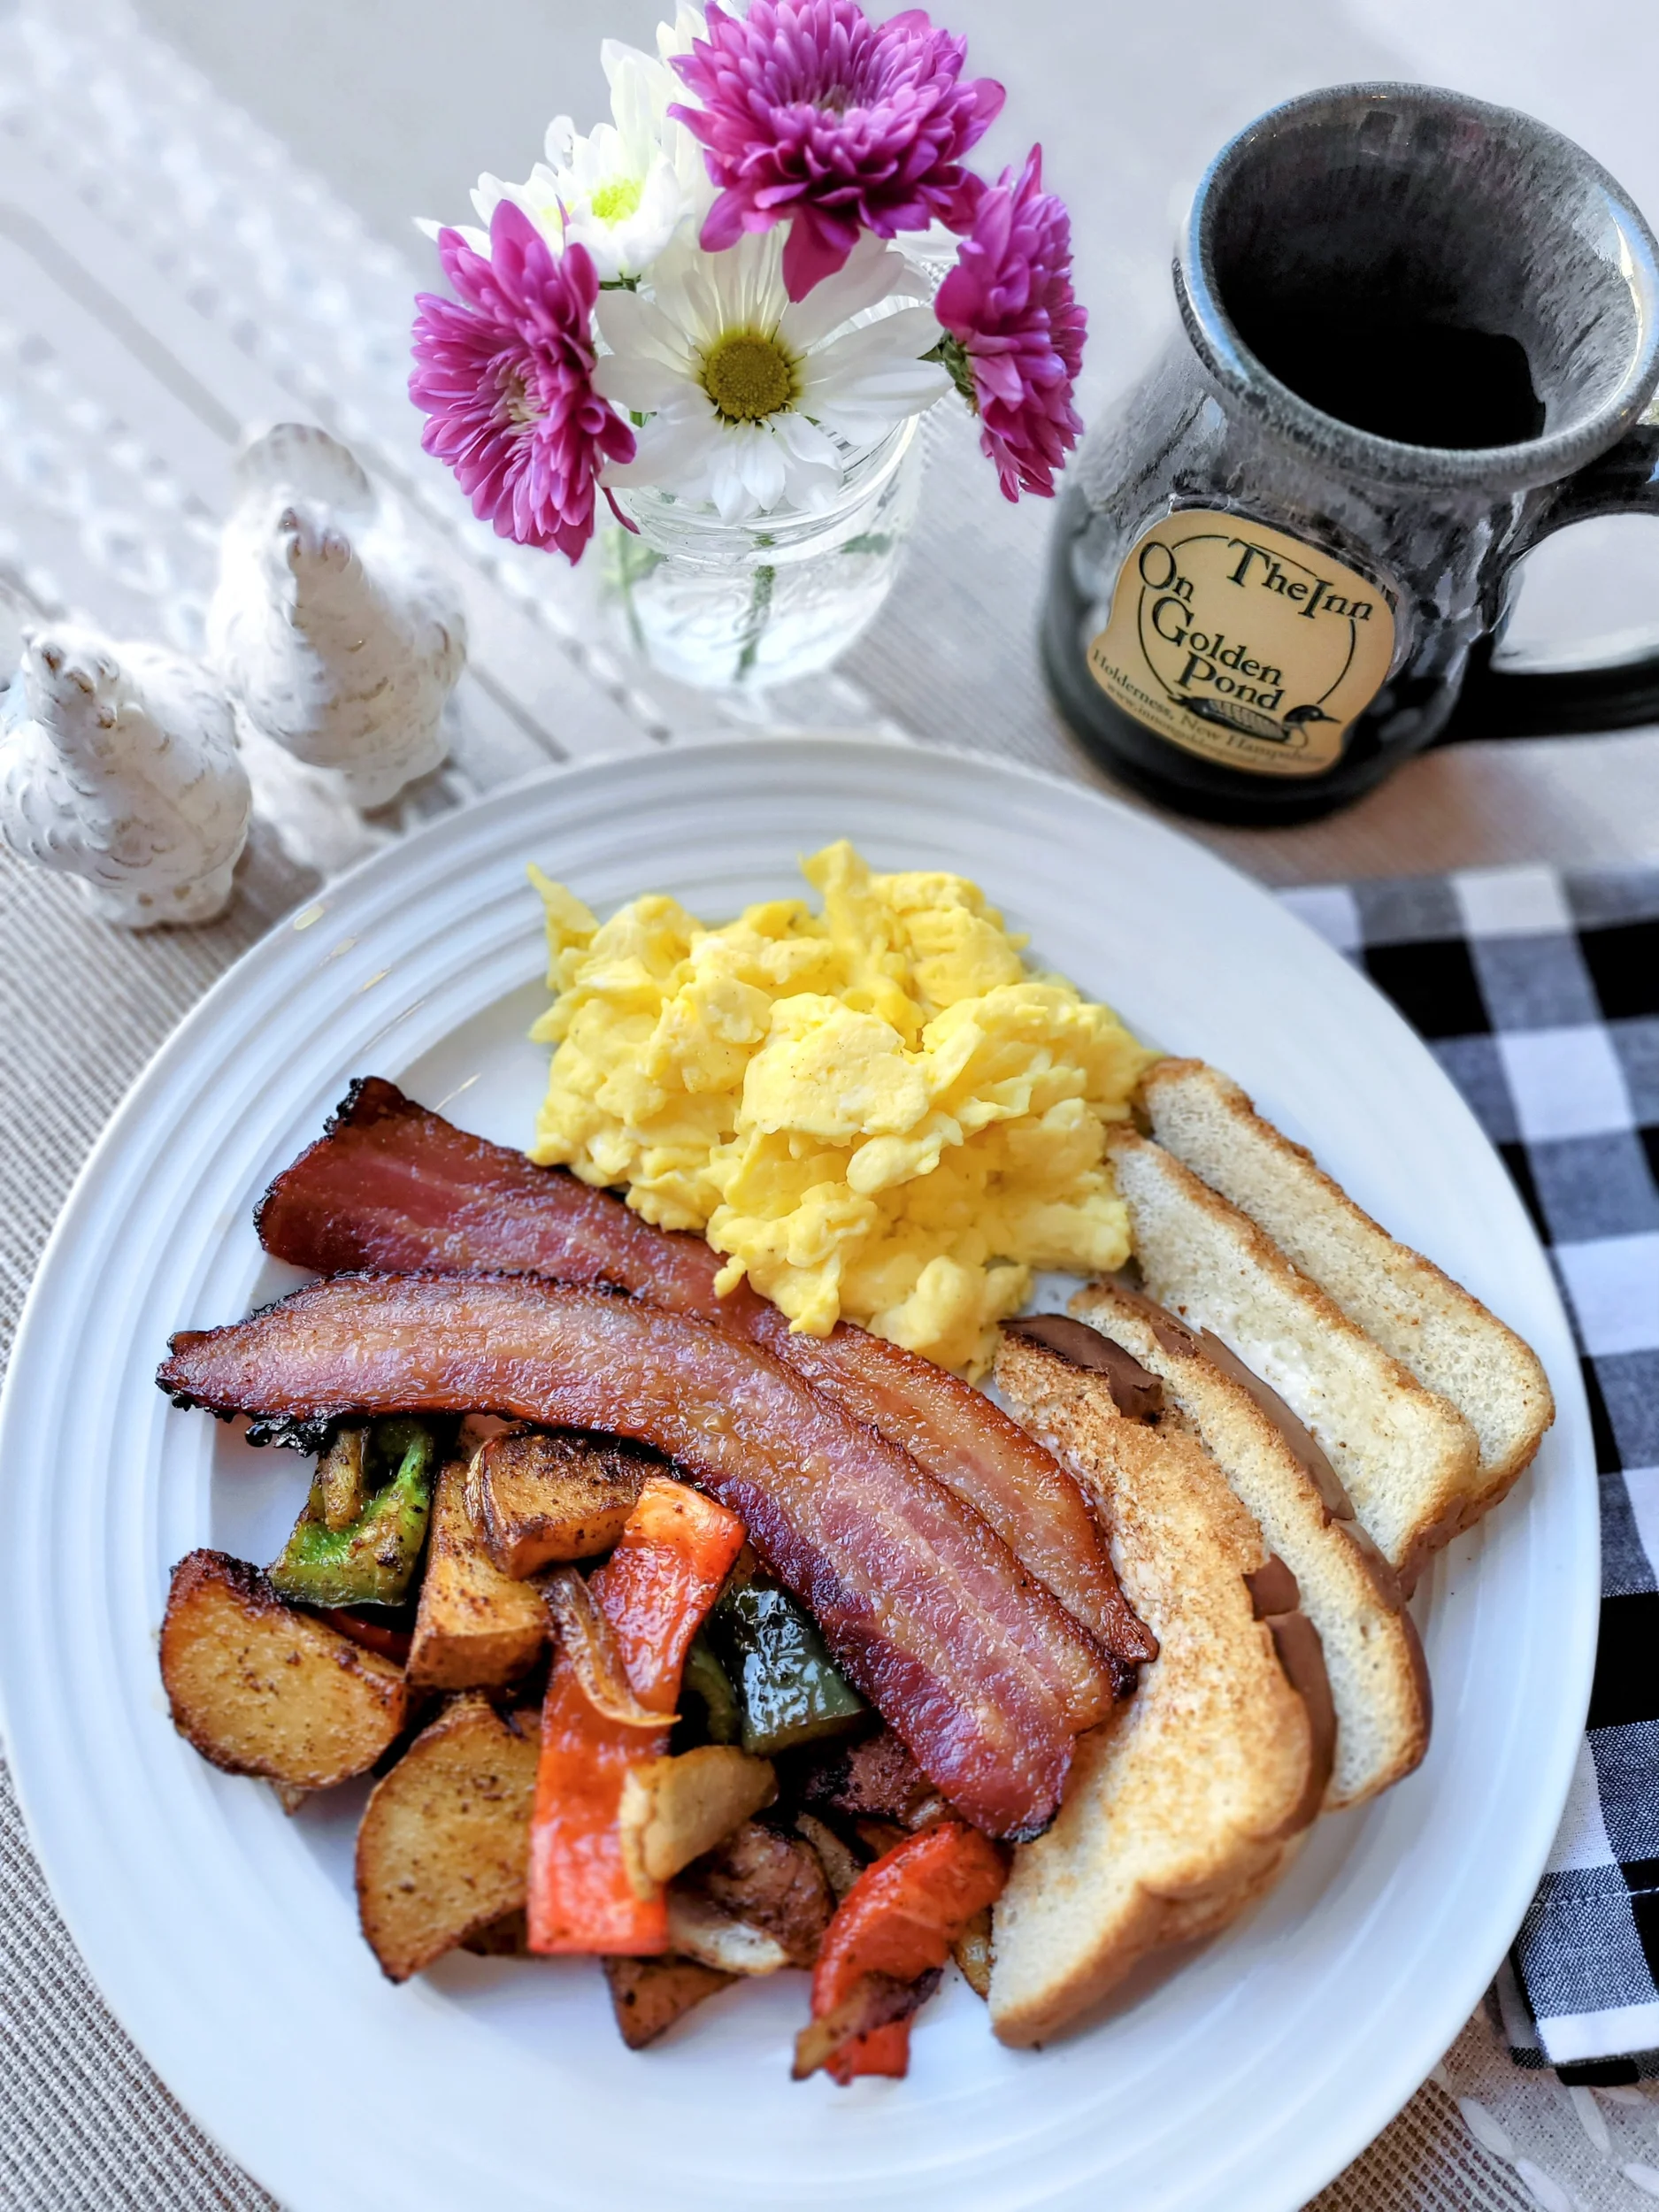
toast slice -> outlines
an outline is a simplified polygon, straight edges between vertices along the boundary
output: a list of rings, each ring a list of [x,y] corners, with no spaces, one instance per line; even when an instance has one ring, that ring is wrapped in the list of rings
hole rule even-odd
[[[1404,1606],[1397,1576],[1354,1517],[1352,1504],[1313,1439],[1266,1387],[1228,1371],[1229,1356],[1213,1340],[1208,1348],[1174,1317],[1133,1293],[1104,1282],[1077,1294],[1070,1311],[1125,1349],[1162,1384],[1166,1410],[1204,1446],[1261,1530],[1265,1542],[1295,1575],[1303,1609],[1319,1633],[1337,1718],[1336,1753],[1325,1808],[1334,1811],[1363,1801],[1411,1772],[1425,1755],[1432,1724],[1429,1678],[1416,1627]]]
[[[1006,1330],[995,1371],[1007,1403],[1079,1479],[1110,1534],[1112,1556],[1133,1607],[1159,1638],[1159,1656],[1143,1668],[1137,1695],[1079,1740],[1060,1813],[1044,1836],[1016,1850],[1009,1884],[995,1909],[989,2003],[994,2031],[1003,2042],[1024,2047],[1045,2039],[1114,1988],[1152,1950],[1220,1930],[1271,1884],[1325,1796],[1335,1730],[1315,1634],[1297,1607],[1294,1581],[1201,1443],[1162,1415],[1135,1416],[1157,1398],[1157,1384],[1094,1332],[1062,1316],[1044,1316]]]
[[[1171,1059],[1148,1072],[1143,1094],[1155,1137],[1200,1179],[1256,1221],[1293,1263],[1386,1352],[1465,1416],[1479,1442],[1477,1476],[1463,1516],[1466,1525],[1502,1499],[1532,1460],[1554,1417],[1553,1396],[1540,1362],[1523,1340],[1429,1260],[1395,1240],[1356,1205],[1305,1148],[1292,1142],[1259,1114],[1238,1084],[1201,1061]]]
[[[1427,1555],[1458,1531],[1476,1485],[1479,1447],[1472,1427],[1449,1402],[1430,1391],[1347,1317],[1327,1294],[1295,1268],[1265,1232],[1159,1145],[1126,1128],[1109,1131],[1107,1141],[1118,1189],[1129,1210],[1135,1252],[1148,1294],[1200,1331],[1210,1330],[1289,1405],[1330,1459],[1363,1525],[1409,1593]]]

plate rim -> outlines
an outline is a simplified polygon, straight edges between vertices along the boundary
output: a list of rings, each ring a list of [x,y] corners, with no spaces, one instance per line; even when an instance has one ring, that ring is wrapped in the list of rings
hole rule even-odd
[[[806,752],[864,753],[874,760],[937,763],[1040,787],[1118,818],[1119,826],[1240,884],[1363,987],[1409,1049],[1430,1063],[1448,1100],[1489,1152],[1494,1150],[1461,1094],[1393,1003],[1268,886],[1185,832],[1112,795],[1048,770],[958,747],[899,741],[879,733],[769,733],[551,765],[495,787],[365,858],[275,919],[189,1009],[139,1069],[76,1173],[42,1252],[19,1316],[0,1397],[0,1482],[18,1455],[16,1432],[24,1414],[23,1386],[16,1381],[85,1207],[96,1204],[96,1187],[153,1086],[217,1023],[223,1007],[278,956],[298,918],[317,905],[326,916],[343,899],[402,868],[525,792],[656,771],[666,761],[799,759]],[[133,2042],[211,2139],[257,2178],[258,2162],[232,2142],[239,2129],[221,2130],[149,2055],[165,2036],[134,2025],[133,2008],[111,1997],[81,1938],[79,1909],[65,1894],[39,1836],[50,1819],[37,1816],[36,1781],[16,1763],[7,1638],[0,1632],[0,1734],[30,1844],[59,1915],[100,1996]],[[1600,1593],[1598,1528],[1593,1494],[1580,1502],[1586,1532],[1585,1584],[1572,1624],[1577,1647],[1562,1670],[1573,1694],[1557,1704],[1559,1785],[1549,1792],[1548,1832],[1509,1883],[1494,1886],[1525,1903],[1536,1888],[1569,1793],[1591,1689]],[[1294,2179],[1284,2212],[1294,2209],[1365,2149],[1427,2077],[1416,2058],[1375,2068],[1370,2096],[1357,2085],[1348,2105],[1353,2124],[1321,2131],[1352,2139],[1340,2156],[1317,2158]],[[1443,1985],[1440,2004],[1425,2011],[1449,2023],[1427,2064],[1432,2065],[1470,2015],[1509,1949],[1506,1937],[1467,1996],[1452,1999],[1461,1982]],[[1590,1437],[1588,1406],[1576,1366],[1570,1374],[1555,1374],[1558,1434]],[[1511,1187],[1515,1212],[1542,1262],[1551,1297],[1569,1341],[1572,1328],[1544,1245]]]

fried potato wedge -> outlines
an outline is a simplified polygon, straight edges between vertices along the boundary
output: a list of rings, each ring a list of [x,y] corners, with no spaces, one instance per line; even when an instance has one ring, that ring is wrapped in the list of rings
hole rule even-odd
[[[160,1638],[160,1668],[176,1728],[204,1756],[226,1771],[262,1777],[292,1790],[324,1789],[367,1770],[396,1739],[406,1722],[407,1694],[403,1671],[313,1617],[287,1606],[257,1568],[217,1551],[200,1549],[187,1555],[173,1571]]]
[[[524,1905],[530,1822],[540,1746],[534,1715],[501,1717],[484,1697],[473,1694],[456,1699],[377,1785],[363,1816],[357,1843],[356,1874],[361,1929],[388,1978],[400,1983],[442,1955]]]
[[[448,1462],[441,1472],[433,1505],[428,1553],[408,1669],[410,1686],[425,1689],[456,1690],[506,1686],[526,1671],[538,1657],[549,1629],[541,1597],[526,1585],[503,1574],[488,1555],[466,1506],[466,1464],[458,1459]]]
[[[526,1958],[534,1956],[528,1947],[526,1914],[523,1907],[519,1907],[463,1938],[458,1947],[474,1955]]]
[[[574,1431],[515,1429],[483,1443],[468,1467],[467,1494],[471,1515],[490,1559],[501,1572],[514,1578],[526,1579],[547,1565],[594,1556],[613,1548],[654,1462],[642,1453]]]
[[[619,1816],[624,1863],[635,1893],[646,1901],[655,1896],[660,1885],[719,1844],[776,1795],[776,1776],[770,1762],[754,1758],[732,1747],[705,1745],[680,1755],[658,1758],[631,1769],[624,1782]]]
[[[730,1984],[735,1977],[693,1960],[672,1955],[657,1957],[605,1956],[603,1962],[618,2030],[628,2048],[639,2050],[655,2041],[695,2005]]]

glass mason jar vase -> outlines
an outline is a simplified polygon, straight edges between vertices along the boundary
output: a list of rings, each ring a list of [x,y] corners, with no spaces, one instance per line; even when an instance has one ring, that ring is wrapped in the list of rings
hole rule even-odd
[[[649,488],[618,490],[617,501],[637,531],[608,522],[601,531],[602,595],[618,641],[664,675],[705,689],[766,688],[819,672],[837,659],[875,617],[892,584],[916,516],[924,456],[918,419],[910,419],[849,464],[835,502],[822,511],[780,510],[741,524],[726,524],[708,504],[693,505]]]

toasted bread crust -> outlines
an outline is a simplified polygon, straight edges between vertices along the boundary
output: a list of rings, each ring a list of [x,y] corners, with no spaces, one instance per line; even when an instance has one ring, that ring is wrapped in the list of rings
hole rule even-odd
[[[1010,1333],[997,1359],[997,1380],[1017,1417],[1062,1457],[1098,1504],[1126,1594],[1160,1640],[1160,1657],[1144,1670],[1136,1698],[1080,1740],[1061,1811],[1047,1834],[1017,1850],[1008,1889],[996,1908],[990,2011],[999,2039],[1020,2046],[1043,2039],[1111,1990],[1154,1948],[1222,1926],[1276,1878],[1289,1842],[1317,1813],[1327,1780],[1307,1705],[1286,1677],[1270,1623],[1259,1618],[1246,1577],[1262,1571],[1270,1558],[1258,1529],[1195,1438],[1166,1423],[1154,1427],[1119,1415],[1104,1376],[1081,1371],[1041,1343]]]
[[[1282,1135],[1233,1080],[1200,1060],[1167,1060],[1149,1071],[1141,1091],[1155,1137],[1214,1190],[1255,1219],[1304,1274],[1319,1285],[1354,1321],[1429,1388],[1448,1399],[1472,1424],[1479,1440],[1479,1460],[1459,1519],[1466,1527],[1502,1498],[1530,1463],[1555,1416],[1553,1395],[1540,1362],[1523,1339],[1425,1256],[1392,1237],[1320,1168],[1311,1152]]]
[[[1149,1294],[1195,1328],[1209,1328],[1286,1402],[1325,1451],[1353,1500],[1358,1519],[1396,1571],[1408,1595],[1426,1558],[1458,1532],[1475,1479],[1479,1449],[1474,1430],[1455,1407],[1429,1389],[1352,1322],[1326,1294],[1299,1271],[1263,1229],[1157,1144],[1126,1128],[1108,1132],[1107,1150],[1132,1219],[1135,1249]]]
[[[160,1636],[160,1667],[175,1726],[201,1755],[227,1772],[259,1776],[297,1790],[325,1788],[367,1770],[404,1726],[407,1693],[402,1671],[314,1617],[288,1606],[258,1569],[223,1553],[199,1548],[174,1568]]]
[[[1403,1603],[1398,1577],[1352,1517],[1352,1507],[1339,1492],[1331,1497],[1297,1457],[1257,1399],[1209,1359],[1181,1324],[1159,1329],[1156,1308],[1108,1282],[1082,1290],[1071,1302],[1072,1312],[1126,1350],[1164,1385],[1167,1405],[1204,1445],[1263,1530],[1263,1538],[1297,1577],[1302,1607],[1319,1632],[1338,1717],[1337,1755],[1325,1803],[1331,1810],[1362,1802],[1413,1770],[1427,1751],[1431,1723],[1429,1684],[1419,1638]]]

